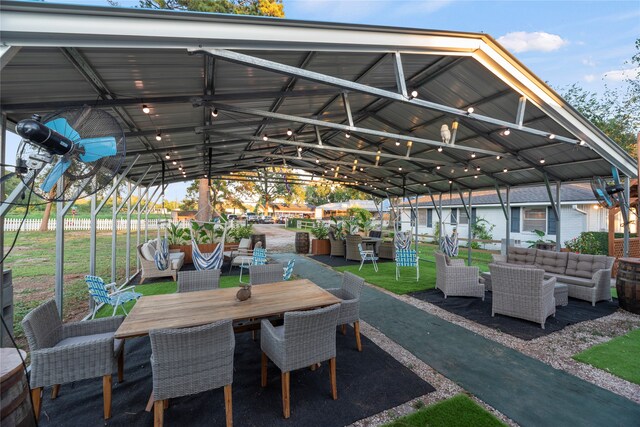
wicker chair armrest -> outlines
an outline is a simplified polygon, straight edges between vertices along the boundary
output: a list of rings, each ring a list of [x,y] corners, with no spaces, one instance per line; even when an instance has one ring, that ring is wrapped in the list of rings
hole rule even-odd
[[[503,263],[507,263],[507,256],[505,255],[492,254],[492,258],[493,262]]]
[[[479,267],[475,266],[450,266],[449,269],[452,273],[466,277],[468,276],[479,277]]]
[[[552,277],[543,281],[543,289],[545,290],[548,288],[554,289],[556,282],[556,277]]]
[[[602,285],[610,286],[611,269],[600,269],[595,272],[592,277],[592,281],[593,281],[596,287],[598,287]]]
[[[466,265],[463,259],[451,258],[450,259],[450,267],[466,267]]]
[[[76,336],[91,335],[111,332],[115,332],[124,320],[124,316],[115,316],[111,317],[63,324],[62,329],[62,339]]]
[[[266,337],[265,338],[272,340],[276,342],[283,342],[283,338],[282,340],[275,332],[275,328],[268,319],[263,319],[261,322],[261,334],[265,333]]]

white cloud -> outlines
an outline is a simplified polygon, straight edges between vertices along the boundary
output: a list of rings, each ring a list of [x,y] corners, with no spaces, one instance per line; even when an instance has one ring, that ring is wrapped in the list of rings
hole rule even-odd
[[[588,74],[588,75],[583,76],[583,80],[587,82],[591,82],[595,80],[596,76],[592,74]]]
[[[637,78],[640,72],[640,66],[635,68],[616,70],[612,70],[604,73],[603,78],[608,81],[613,81],[617,82],[622,81],[629,79],[633,79]]]
[[[593,59],[592,57],[588,57],[581,60],[581,63],[586,66],[593,67],[594,67],[598,64]]]
[[[521,31],[517,32],[512,32],[498,38],[497,41],[509,50],[517,53],[531,51],[537,51],[548,52],[556,50],[568,43],[558,35],[542,32],[528,32]]]

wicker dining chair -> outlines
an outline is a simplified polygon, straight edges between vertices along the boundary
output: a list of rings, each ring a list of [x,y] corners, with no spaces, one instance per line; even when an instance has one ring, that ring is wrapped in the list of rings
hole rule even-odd
[[[34,412],[37,420],[40,416],[42,392],[44,387],[53,386],[52,399],[57,397],[61,384],[99,377],[103,378],[103,403],[104,419],[110,419],[111,412],[112,372],[118,368],[118,382],[123,382],[124,356],[124,340],[114,339],[114,334],[124,319],[124,315],[92,320],[62,324],[55,300],[49,300],[33,310],[24,317],[22,324],[29,345],[31,362],[30,385]],[[55,424],[63,424],[64,420],[51,421]]]
[[[283,281],[283,275],[284,265],[279,263],[271,263],[273,264],[257,265],[253,265],[249,266],[249,273],[250,279],[249,283],[252,285],[258,285],[277,282]]]
[[[362,243],[362,237],[358,235],[347,235],[345,238],[346,243],[345,244],[345,254],[346,252],[345,258],[348,260],[362,261],[361,260],[360,252],[357,245]]]
[[[267,387],[267,359],[271,360],[281,371],[283,414],[284,418],[290,418],[290,372],[297,369],[308,367],[324,361],[329,360],[331,390],[333,399],[337,400],[336,369],[336,339],[335,330],[339,314],[340,306],[336,304],[331,306],[315,310],[285,313],[283,326],[275,327],[268,320],[263,319],[261,325],[261,346],[262,352],[261,375],[261,387]]]
[[[178,293],[218,289],[220,280],[221,270],[219,269],[215,269],[211,270],[178,271],[177,290]]]
[[[359,322],[359,316],[360,298],[365,280],[362,278],[350,272],[345,272],[343,275],[341,288],[331,288],[326,290],[342,300],[340,306],[340,313],[337,324],[342,326],[342,332],[346,335],[346,325],[353,322],[356,340],[356,344],[358,351],[362,351]]]
[[[345,257],[345,241],[336,237],[334,231],[329,231],[328,235],[330,242],[330,257],[336,256]]]
[[[153,379],[154,427],[162,426],[164,409],[168,406],[168,399],[191,395],[221,387],[224,387],[226,426],[232,427],[232,391],[235,339],[231,320],[224,320],[193,328],[151,330],[149,334],[152,348],[151,364]]]
[[[441,290],[444,294],[445,299],[449,296],[463,296],[480,297],[484,302],[485,292],[484,283],[480,283],[479,268],[475,266],[466,266],[463,260],[457,259],[451,259],[448,264],[445,254],[437,251],[434,255],[436,263],[436,288]]]

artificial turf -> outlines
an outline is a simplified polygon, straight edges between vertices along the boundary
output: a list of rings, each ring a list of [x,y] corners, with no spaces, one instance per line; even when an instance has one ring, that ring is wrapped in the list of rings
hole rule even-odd
[[[574,360],[589,364],[633,383],[640,384],[640,370],[638,367],[638,354],[640,354],[640,329],[636,329],[622,336],[613,339],[605,343],[599,344],[573,356]]]
[[[431,289],[435,287],[435,263],[426,261],[420,261],[420,279],[416,282],[416,269],[412,267],[403,267],[400,271],[400,279],[396,281],[396,264],[392,262],[382,263],[378,263],[378,272],[375,271],[372,264],[366,263],[359,271],[360,265],[353,265],[337,267],[335,269],[342,272],[347,271],[355,274],[365,279],[365,281],[397,294],[405,294],[422,290]]]
[[[502,426],[505,425],[490,413],[478,405],[466,395],[458,394],[458,395],[438,403],[423,408],[414,413],[397,419],[392,422],[385,425],[387,427],[465,427],[470,426],[479,427]]]

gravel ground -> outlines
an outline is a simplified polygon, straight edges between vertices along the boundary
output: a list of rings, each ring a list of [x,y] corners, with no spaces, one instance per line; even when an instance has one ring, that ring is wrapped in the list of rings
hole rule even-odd
[[[266,246],[269,252],[276,253],[295,253],[295,232],[285,229],[283,224],[253,224],[254,234],[266,234]]]

